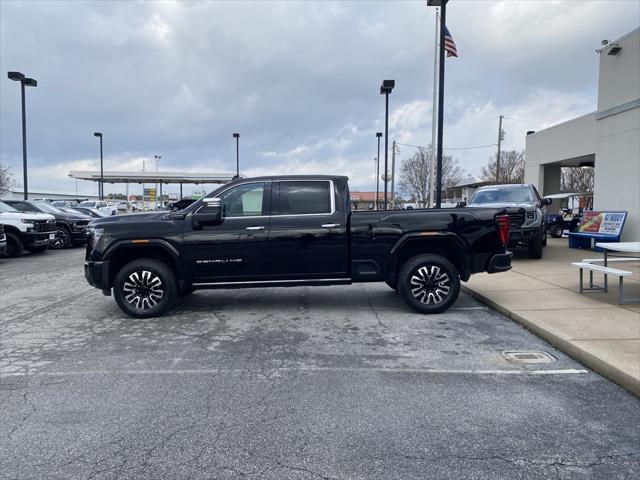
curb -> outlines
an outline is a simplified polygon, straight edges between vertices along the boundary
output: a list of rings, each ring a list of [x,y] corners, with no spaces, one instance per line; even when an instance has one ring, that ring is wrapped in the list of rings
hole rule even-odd
[[[541,327],[535,323],[522,316],[515,313],[465,285],[462,286],[463,291],[477,300],[520,324],[570,357],[619,385],[638,397],[640,397],[640,381],[625,372],[596,356],[577,346],[570,341],[562,338],[551,331]]]

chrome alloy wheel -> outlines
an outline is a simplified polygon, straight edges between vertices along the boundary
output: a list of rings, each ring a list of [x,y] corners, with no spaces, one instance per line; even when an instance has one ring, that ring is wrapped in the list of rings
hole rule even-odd
[[[164,293],[164,289],[162,281],[158,276],[147,270],[142,270],[133,272],[128,276],[123,285],[123,291],[126,302],[135,308],[141,310],[148,310],[157,306],[163,298]]]
[[[410,281],[411,291],[412,295],[423,304],[437,304],[442,302],[448,296],[450,289],[450,279],[448,274],[442,271],[440,267],[433,265],[427,265],[419,268],[412,276]]]
[[[55,238],[51,244],[51,246],[55,249],[60,249],[64,247],[64,246],[68,244],[68,237],[67,233],[64,229],[60,228],[62,229],[57,230]]]

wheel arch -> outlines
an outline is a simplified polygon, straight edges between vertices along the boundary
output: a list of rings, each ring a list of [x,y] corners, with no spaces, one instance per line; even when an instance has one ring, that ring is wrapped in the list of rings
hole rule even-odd
[[[183,285],[184,273],[178,250],[166,240],[158,239],[143,240],[145,241],[124,240],[116,242],[109,247],[104,254],[103,259],[109,262],[108,283],[107,288],[111,288],[118,271],[126,264],[134,260],[144,258],[151,258],[162,261],[174,272],[179,285]]]
[[[468,280],[471,274],[470,259],[470,253],[468,248],[458,236],[449,232],[419,232],[406,235],[399,239],[390,251],[390,262],[387,279],[391,284],[395,285],[397,281],[397,276],[400,269],[405,261],[417,255],[424,254],[433,254],[440,255],[450,261],[456,268],[462,281]]]

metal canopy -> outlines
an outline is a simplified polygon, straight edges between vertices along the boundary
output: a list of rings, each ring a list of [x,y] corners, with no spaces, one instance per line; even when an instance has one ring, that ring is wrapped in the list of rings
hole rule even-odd
[[[135,183],[139,184],[148,183],[177,184],[224,184],[230,182],[236,173],[185,172],[142,172],[120,171],[104,171],[103,178],[105,183]],[[73,170],[69,172],[68,176],[75,179],[100,182],[100,171],[83,171]]]

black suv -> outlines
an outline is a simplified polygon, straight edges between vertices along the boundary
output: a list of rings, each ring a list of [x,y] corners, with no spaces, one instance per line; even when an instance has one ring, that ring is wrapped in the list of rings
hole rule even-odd
[[[484,207],[505,208],[509,217],[509,247],[519,246],[528,248],[530,259],[540,259],[543,255],[543,248],[547,242],[546,221],[546,206],[551,203],[551,199],[542,199],[533,185],[529,184],[505,184],[479,187],[469,201],[468,207]]]
[[[73,245],[82,245],[86,243],[86,228],[91,220],[90,216],[79,213],[75,214],[63,211],[43,201],[21,200],[4,200],[5,203],[22,212],[36,212],[49,214],[55,216],[58,232],[57,238],[52,244],[52,248],[64,248]]]

